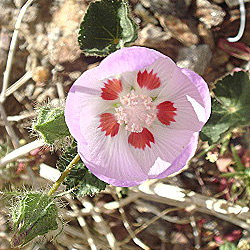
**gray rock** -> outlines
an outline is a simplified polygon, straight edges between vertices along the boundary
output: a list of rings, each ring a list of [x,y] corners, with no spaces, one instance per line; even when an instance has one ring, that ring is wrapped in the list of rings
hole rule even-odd
[[[154,13],[156,12],[161,15],[175,15],[181,17],[185,17],[187,14],[187,9],[190,2],[189,0],[184,1],[182,0],[141,0],[141,2],[145,7],[150,8],[150,10]]]
[[[206,28],[210,28],[214,26],[217,26],[222,23],[226,14],[224,10],[219,6],[217,4],[213,4],[211,3],[207,0],[197,0],[196,3],[197,6],[196,15],[199,19],[202,22],[208,27]]]
[[[177,60],[177,65],[182,68],[186,68],[191,70],[201,75],[204,73],[212,57],[212,53],[208,45],[204,44],[196,46],[194,46],[187,48],[182,48],[179,53]]]
[[[137,42],[141,45],[147,46],[151,47],[149,46],[156,47],[154,46],[161,47],[165,47],[166,45],[166,41],[170,39],[171,37],[171,33],[169,32],[164,31],[159,27],[155,26],[152,24],[148,24],[140,31],[139,32],[139,38]]]

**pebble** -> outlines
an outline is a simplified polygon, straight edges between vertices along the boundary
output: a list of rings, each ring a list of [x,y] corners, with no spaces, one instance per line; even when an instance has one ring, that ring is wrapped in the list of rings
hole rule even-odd
[[[37,83],[44,83],[48,81],[51,75],[50,72],[51,71],[47,68],[42,66],[38,66],[38,68],[37,66],[33,72],[32,79]]]
[[[239,5],[239,0],[225,0],[226,4],[231,8],[236,6]],[[245,4],[249,2],[250,2],[250,0],[244,0],[244,2]]]
[[[137,43],[142,46],[149,46],[147,47],[153,46],[151,47],[157,46],[157,48],[164,47],[166,46],[166,41],[168,41],[172,36],[170,32],[168,31],[164,31],[159,27],[155,26],[152,24],[147,24],[143,29],[139,31],[139,35]]]
[[[173,37],[179,41],[184,45],[188,47],[198,44],[199,40],[198,36],[191,29],[189,20],[183,20],[175,16],[170,15],[166,16],[162,15],[158,17],[160,22],[160,23],[166,32],[170,32],[172,36]]]
[[[219,6],[217,4],[213,4],[206,0],[197,0],[197,6],[196,15],[199,19],[202,22],[206,25],[208,29],[209,29],[214,26],[217,26],[222,23],[226,14],[224,10]]]
[[[204,44],[196,46],[193,46],[189,48],[182,48],[179,53],[177,60],[177,65],[180,67],[189,69],[201,75],[204,73],[209,64],[212,57],[212,53],[211,50],[208,45]]]

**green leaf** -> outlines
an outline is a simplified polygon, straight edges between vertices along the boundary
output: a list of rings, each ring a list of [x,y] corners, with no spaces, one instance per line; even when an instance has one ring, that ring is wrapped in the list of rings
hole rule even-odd
[[[46,234],[51,230],[56,230],[58,227],[57,221],[58,215],[58,210],[55,204],[53,199],[47,195],[42,193],[26,193],[22,198],[14,209],[12,215],[14,235],[12,239],[12,244],[14,247],[18,246],[22,246],[26,244],[37,236]]]
[[[226,242],[220,246],[219,249],[220,250],[240,250],[235,246],[236,245],[230,242]]]
[[[106,56],[111,53],[123,47],[137,39],[137,26],[131,17],[130,12],[127,1],[121,0],[104,0],[91,3],[88,8],[81,24],[78,39],[80,47],[86,55],[97,56]]]
[[[236,163],[237,169],[237,171],[245,171],[246,168],[243,164],[234,146],[232,145],[231,144],[231,149],[233,157]]]
[[[99,179],[95,176],[85,167],[83,162],[79,161],[74,167],[64,181],[63,184],[66,185],[66,190],[70,190],[73,189],[72,194],[76,196],[94,195],[94,194],[98,193],[106,188],[107,183],[104,182]],[[62,172],[75,156],[77,153],[77,146],[75,142],[61,155],[61,156],[57,164],[58,169]]]
[[[247,172],[240,171],[242,172],[238,172],[226,173],[222,173],[220,176],[228,178],[237,177],[246,177],[247,176]]]
[[[250,100],[249,96],[250,90],[250,82],[248,73],[244,72],[237,72],[232,75],[228,75],[221,80],[217,82],[215,90],[214,89],[215,98],[212,99],[212,113],[210,118],[206,125],[203,128],[201,134],[201,140],[207,140],[211,144],[218,142],[225,134],[235,128],[242,126],[246,126],[250,125]]]
[[[53,144],[54,142],[64,138],[70,135],[70,133],[66,124],[64,114],[64,110],[60,108],[56,108],[45,106],[39,108],[36,122],[33,125],[33,129],[38,132],[47,144]]]

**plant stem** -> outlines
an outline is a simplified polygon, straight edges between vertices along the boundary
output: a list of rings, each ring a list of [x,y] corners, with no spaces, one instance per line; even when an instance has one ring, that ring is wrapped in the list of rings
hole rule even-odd
[[[74,167],[76,163],[77,164],[80,159],[80,157],[78,153],[69,164],[66,168],[61,174],[61,175],[58,180],[54,183],[51,189],[49,190],[48,195],[49,196],[53,195],[57,190],[61,184],[68,175],[73,167]]]
[[[218,144],[212,144],[212,145],[201,151],[199,154],[195,155],[195,157],[200,158],[201,157],[211,150],[215,148]]]

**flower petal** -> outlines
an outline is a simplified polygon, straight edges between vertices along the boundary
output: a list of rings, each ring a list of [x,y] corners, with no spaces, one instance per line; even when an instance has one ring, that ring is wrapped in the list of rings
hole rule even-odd
[[[152,69],[148,74],[148,71],[146,70],[142,71],[144,72],[139,71],[137,75],[137,81],[138,83],[141,88],[145,87],[150,90],[156,89],[160,87],[161,83],[160,79],[155,72],[154,74]]]
[[[98,126],[99,126],[99,117],[92,119],[90,124],[86,127],[81,127],[81,132],[84,133],[85,141],[87,143],[81,143],[81,141],[78,141],[78,150],[81,157],[87,168],[95,175],[102,180],[114,185],[119,186],[131,186],[136,185],[144,181],[148,178],[143,172],[139,164],[131,152],[129,148],[127,131],[120,129],[116,136],[113,137],[105,135]]]
[[[158,58],[165,57],[164,55],[157,51],[152,49],[142,47],[132,46],[134,47],[129,47],[121,49],[111,54],[102,61],[98,67],[102,69],[98,71],[96,76],[100,79],[108,78],[108,77],[116,75],[120,75],[125,72],[133,71],[137,71],[142,69],[150,65],[155,62]]]
[[[200,101],[201,105],[205,108],[206,118],[207,120],[210,116],[211,112],[211,99],[208,87],[207,88],[207,84],[202,77],[198,75],[192,71],[188,69],[181,69],[182,73],[184,73],[189,79],[192,84],[198,89],[201,99]]]
[[[105,134],[106,136],[109,135],[112,137],[116,135],[117,135],[120,126],[117,122],[114,115],[110,113],[104,113],[100,115],[100,125],[101,131],[105,131],[106,132]]]
[[[80,128],[79,124],[80,116],[81,111],[89,100],[97,100],[96,96],[99,97],[101,93],[101,88],[100,90],[101,82],[97,79],[95,77],[97,69],[95,68],[84,72],[78,79],[71,88],[68,94],[65,107],[65,119],[68,126],[71,134],[76,138],[81,138],[82,136],[80,132]]]
[[[162,89],[155,102],[157,104],[166,101],[166,100],[174,103],[174,107],[177,109],[175,118],[176,122],[171,124],[170,127],[174,129],[188,129],[194,131],[199,131],[208,119],[211,107],[210,101],[210,97],[208,89],[206,84],[203,79],[194,73],[190,73],[189,76],[186,75],[188,71],[178,68],[173,72],[173,73],[171,78],[168,79],[165,85]],[[196,81],[191,81],[191,75]]]
[[[142,132],[137,132],[139,133],[133,132],[131,132],[128,138],[128,143],[132,145],[135,148],[144,149],[148,144],[148,147],[151,147],[150,142],[154,143],[154,137],[150,131],[148,129],[144,128],[143,128]]]
[[[196,133],[194,133],[186,147],[183,150],[179,155],[172,163],[170,167],[166,168],[166,162],[162,160],[160,161],[156,161],[152,168],[151,167],[151,171],[157,169],[166,169],[162,173],[154,175],[149,176],[149,178],[155,178],[159,179],[164,178],[175,173],[178,173],[187,163],[194,155],[196,151],[198,142],[199,134],[197,131]]]
[[[110,80],[110,78],[102,89],[101,87],[102,91],[101,96],[104,100],[113,100],[117,99],[119,94],[122,90],[122,84],[120,80],[118,79],[114,79]]]
[[[131,151],[134,156],[140,164],[145,174],[150,178],[157,178],[157,176],[169,169],[174,172],[180,169],[185,166],[186,162],[182,161],[175,163],[176,159],[181,155],[187,146],[192,140],[194,132],[189,130],[178,130],[176,131],[169,128],[169,126],[160,125],[156,125],[150,128],[150,130],[154,137],[154,143],[152,143],[150,148],[146,146],[144,150],[136,148],[130,146]],[[193,156],[193,152],[188,152],[190,153],[189,158],[184,158],[187,160]],[[197,142],[193,142],[195,149],[197,145]],[[188,153],[185,154],[188,155]]]
[[[135,88],[141,93],[153,97],[158,97],[158,96],[161,91],[172,78],[173,75],[175,71],[179,69],[175,63],[169,58],[170,57],[165,56],[164,57],[160,57],[153,63],[140,70],[140,72],[144,72],[144,71],[148,72],[152,72],[152,74],[159,78],[160,84],[157,88],[141,88],[138,83],[135,85],[139,86]]]
[[[158,120],[162,123],[166,125],[170,125],[171,122],[175,122],[174,116],[176,115],[176,108],[174,107],[174,103],[167,101],[166,101],[157,105],[158,112],[157,115]]]

